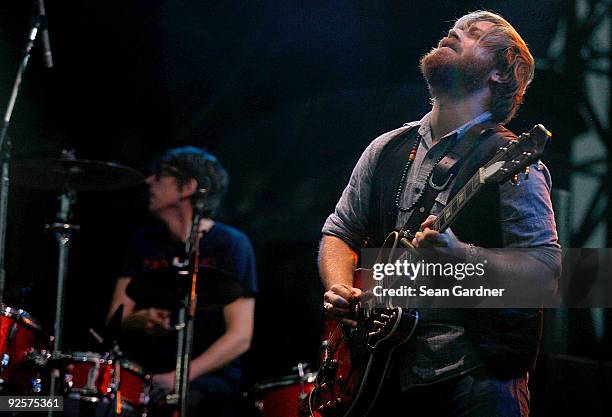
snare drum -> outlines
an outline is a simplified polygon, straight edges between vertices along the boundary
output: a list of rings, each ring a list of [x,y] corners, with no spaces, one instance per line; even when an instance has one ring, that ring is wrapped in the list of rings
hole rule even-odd
[[[40,380],[38,376],[39,367],[44,364],[38,363],[41,358],[47,359],[47,354],[44,334],[39,324],[25,311],[0,304],[0,387],[9,392],[23,395],[41,392]]]
[[[67,397],[93,403],[113,401],[120,397],[122,407],[131,410],[147,405],[151,377],[137,364],[128,360],[115,361],[93,352],[73,352],[68,354],[63,354],[60,358],[64,365],[63,379]]]
[[[255,392],[256,400],[255,405],[262,417],[298,417],[298,404],[315,386],[316,374],[312,373],[307,373],[302,377],[295,375],[291,375],[269,380],[263,381],[255,385]]]

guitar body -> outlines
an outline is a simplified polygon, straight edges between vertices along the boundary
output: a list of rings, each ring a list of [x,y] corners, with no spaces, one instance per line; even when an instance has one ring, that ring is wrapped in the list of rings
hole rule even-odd
[[[355,305],[352,317],[358,324],[355,328],[341,324],[334,320],[327,320],[323,339],[321,365],[318,371],[315,387],[302,402],[299,409],[299,417],[366,417],[373,407],[389,369],[391,358],[397,348],[408,341],[414,332],[418,321],[418,311],[399,308],[376,308],[368,310]],[[356,272],[363,273],[363,269]]]

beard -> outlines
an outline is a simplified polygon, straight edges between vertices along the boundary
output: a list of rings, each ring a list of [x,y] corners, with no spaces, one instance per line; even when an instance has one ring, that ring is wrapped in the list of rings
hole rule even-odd
[[[440,96],[450,95],[457,97],[462,97],[474,92],[486,86],[488,82],[488,75],[493,67],[492,63],[482,57],[473,54],[463,55],[459,55],[452,49],[439,47],[434,49],[420,59],[420,65],[421,71],[428,84],[430,92],[433,98]]]

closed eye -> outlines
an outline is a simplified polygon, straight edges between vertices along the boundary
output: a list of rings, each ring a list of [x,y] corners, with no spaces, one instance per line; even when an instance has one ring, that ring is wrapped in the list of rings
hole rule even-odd
[[[484,33],[482,30],[474,26],[472,26],[468,31],[469,36],[476,39],[480,38]]]

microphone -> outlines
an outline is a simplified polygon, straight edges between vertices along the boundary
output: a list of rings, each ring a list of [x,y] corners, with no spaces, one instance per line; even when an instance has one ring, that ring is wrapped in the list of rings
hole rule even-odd
[[[44,66],[47,68],[52,68],[54,64],[53,65],[53,61],[50,43],[47,25],[46,13],[44,4],[44,0],[37,0],[39,18],[40,20],[41,34],[42,38]]]
[[[194,215],[202,216],[203,214],[206,198],[211,186],[211,182],[209,177],[205,177],[199,181],[198,186],[195,192],[192,196],[192,201],[194,208]]]

